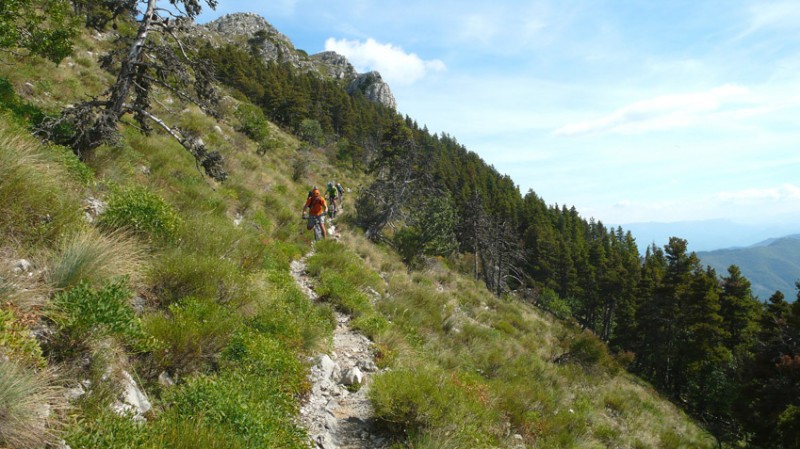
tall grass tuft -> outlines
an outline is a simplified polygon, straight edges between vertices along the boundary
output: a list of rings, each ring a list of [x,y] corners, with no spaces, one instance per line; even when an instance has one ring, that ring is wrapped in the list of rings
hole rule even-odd
[[[24,449],[41,448],[49,444],[54,444],[58,441],[59,414],[66,406],[62,390],[50,384],[51,372],[45,371],[37,373],[18,364],[6,361],[0,363],[0,447],[12,449]]]
[[[0,217],[0,234],[10,241],[23,245],[36,245],[55,241],[59,235],[72,227],[80,224],[81,216],[80,204],[75,194],[57,182],[64,169],[57,164],[48,162],[41,146],[30,138],[23,135],[23,131],[10,128],[0,120],[0,203],[4,209]]]
[[[127,276],[134,282],[138,281],[143,261],[143,252],[136,242],[120,231],[102,234],[91,228],[87,228],[76,234],[65,242],[52,258],[48,275],[48,281],[55,289],[66,289],[77,285],[83,281],[91,285],[98,285],[108,280],[122,276]]]

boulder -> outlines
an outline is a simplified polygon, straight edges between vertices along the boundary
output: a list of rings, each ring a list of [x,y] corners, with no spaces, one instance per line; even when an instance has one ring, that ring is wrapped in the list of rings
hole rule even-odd
[[[364,379],[364,375],[361,370],[357,367],[352,367],[343,374],[341,382],[344,386],[361,385]]]

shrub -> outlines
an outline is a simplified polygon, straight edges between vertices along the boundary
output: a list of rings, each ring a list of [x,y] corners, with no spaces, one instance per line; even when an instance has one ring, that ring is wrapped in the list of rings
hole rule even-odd
[[[109,196],[107,209],[100,217],[100,224],[108,227],[117,229],[121,228],[128,229],[135,233],[153,239],[171,241],[177,236],[181,224],[181,220],[176,211],[159,196],[149,190],[142,188],[132,187],[134,188],[114,188]]]
[[[297,129],[297,135],[303,140],[313,145],[323,145],[325,136],[323,130],[319,122],[313,119],[303,119]]]
[[[261,143],[269,136],[269,127],[268,122],[261,108],[249,103],[241,103],[238,107],[235,114],[240,124],[237,130],[245,134],[255,141]]]
[[[202,427],[212,428],[247,447],[268,447],[298,449],[307,447],[307,435],[296,423],[298,408],[296,397],[307,388],[304,369],[297,356],[274,339],[250,331],[236,334],[224,354],[220,372],[212,376],[197,376],[165,393],[162,401],[170,407],[164,423],[192,420]]]
[[[144,344],[144,337],[139,319],[135,315],[128,302],[133,293],[125,286],[127,280],[123,279],[115,282],[107,283],[97,290],[93,289],[88,283],[81,282],[74,288],[57,294],[54,298],[50,315],[60,330],[54,341],[55,354],[63,357],[79,351],[84,348],[89,339],[98,340],[105,337],[117,337],[134,346]]]
[[[491,447],[497,443],[496,429],[491,428],[499,417],[494,409],[488,406],[491,400],[486,386],[470,376],[454,371],[446,373],[438,369],[421,366],[410,369],[389,371],[374,378],[369,393],[377,418],[385,422],[398,426],[403,430],[411,434],[424,433],[435,433],[437,429],[450,432],[455,438],[472,440],[472,447]]]
[[[4,355],[10,358],[41,368],[46,366],[46,362],[42,355],[41,348],[35,338],[31,335],[29,327],[24,324],[23,319],[20,318],[11,310],[0,309],[0,356]]]
[[[616,365],[609,354],[607,346],[597,337],[589,331],[584,331],[569,340],[569,348],[567,352],[557,357],[554,361],[563,363],[566,362],[576,363],[588,369],[598,367],[610,369]]]
[[[0,446],[11,449],[26,449],[43,447],[49,444],[55,445],[58,440],[57,430],[60,426],[58,420],[58,411],[64,409],[65,405],[62,391],[50,384],[50,374],[46,371],[37,373],[13,362],[0,362]]]
[[[204,370],[211,367],[237,327],[237,321],[228,309],[207,299],[186,298],[179,303],[170,305],[167,314],[157,314],[147,317],[144,321],[144,328],[149,335],[155,338],[159,347],[152,356],[159,370],[165,370],[178,375]]]
[[[320,347],[335,326],[332,308],[312,303],[297,287],[289,274],[285,271],[272,271],[267,274],[268,279],[274,290],[264,294],[260,297],[253,315],[246,320],[247,325],[258,331],[272,336],[284,342],[287,346],[297,348],[304,351],[309,351]]]
[[[206,256],[177,250],[170,253],[164,254],[153,268],[149,276],[152,283],[152,291],[158,295],[162,303],[167,305],[187,297],[209,298],[214,299],[221,303],[231,303],[239,305],[250,301],[253,293],[247,275],[240,270],[232,261],[223,259],[217,256]]]
[[[50,262],[50,269],[47,276],[50,284],[58,290],[75,286],[84,281],[90,285],[98,285],[115,277],[128,276],[136,281],[142,262],[142,252],[137,245],[122,232],[113,232],[109,234],[100,234],[91,227],[76,234],[65,242]]]

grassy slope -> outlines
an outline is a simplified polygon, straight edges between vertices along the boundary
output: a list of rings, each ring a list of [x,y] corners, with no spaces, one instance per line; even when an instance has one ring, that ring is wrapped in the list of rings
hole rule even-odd
[[[233,130],[235,101],[228,101],[222,123],[217,123],[190,106],[167,102],[172,111],[158,111],[224,153],[232,177],[224,185],[214,185],[200,174],[184,150],[162,134],[145,137],[128,127],[122,145],[101,148],[88,159],[89,170],[60,149],[40,147],[8,112],[0,118],[0,160],[15,160],[17,177],[0,177],[4,206],[19,205],[0,225],[0,254],[4,261],[30,257],[42,271],[25,290],[0,281],[4,307],[2,349],[25,366],[26,376],[45,378],[33,367],[48,364],[62,372],[59,382],[46,377],[53,389],[89,378],[94,386],[66,412],[53,416],[71,447],[303,447],[303,435],[293,422],[301,395],[307,388],[303,356],[325,346],[332,327],[329,304],[310,305],[288,277],[288,262],[311,248],[298,216],[308,185],[290,179],[299,142],[273,127],[274,150],[263,157],[255,156],[255,144]],[[376,379],[372,393],[377,412],[394,430],[406,429],[409,447],[509,447],[521,440],[531,447],[710,447],[711,442],[695,425],[647,386],[620,371],[594,339],[513,300],[494,298],[478,283],[436,262],[427,271],[409,273],[394,253],[370,244],[356,231],[342,225],[343,241],[322,243],[309,266],[325,299],[357,316],[355,324],[374,339],[380,351],[380,363],[392,369]],[[57,69],[43,61],[20,60],[0,71],[32,104],[53,109],[101,90],[109,80],[90,57],[106,44],[87,36],[75,56]],[[156,407],[143,427],[110,412],[115,381],[124,367],[144,384]],[[91,225],[81,221],[82,200],[90,195],[128,206],[149,197],[149,208],[136,209],[133,219],[120,207]],[[310,156],[307,181],[320,184],[334,177],[353,187],[360,179],[330,164],[323,148]],[[42,355],[22,329],[40,317],[52,323],[56,333]],[[113,230],[137,218],[154,219],[134,231],[123,234]],[[176,387],[163,388],[155,380],[164,371],[179,380]],[[88,319],[81,311],[96,310],[99,303],[120,305]],[[145,311],[134,315],[127,301],[137,295],[144,301]],[[569,363],[551,362],[568,350],[577,356]],[[24,391],[13,397],[0,393],[0,405],[17,400]],[[1,272],[0,279],[21,282],[13,274]],[[52,276],[58,266],[71,276]],[[38,420],[34,410],[18,413]],[[244,219],[238,227],[232,222],[238,214]]]

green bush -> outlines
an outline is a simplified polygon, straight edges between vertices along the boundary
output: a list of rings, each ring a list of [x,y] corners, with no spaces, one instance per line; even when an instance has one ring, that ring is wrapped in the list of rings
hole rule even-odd
[[[324,133],[319,121],[312,119],[303,119],[299,125],[297,131],[298,137],[303,140],[313,145],[323,145],[325,138]]]
[[[146,317],[143,326],[146,332],[156,340],[159,349],[153,352],[152,356],[159,370],[166,370],[173,374],[180,375],[208,369],[213,366],[222,350],[237,327],[238,319],[225,307],[208,300],[193,298],[186,298],[178,303],[170,305],[166,314],[159,313]]]
[[[178,233],[182,222],[176,211],[159,196],[149,190],[143,188],[133,187],[131,188],[114,188],[109,196],[107,209],[100,217],[100,225],[118,229],[123,228],[152,239],[169,241],[174,239]]]
[[[151,289],[157,294],[162,304],[167,305],[187,297],[210,298],[222,303],[230,303],[237,305],[249,302],[253,293],[246,273],[242,272],[236,264],[229,260],[223,259],[218,256],[207,256],[194,253],[188,253],[181,250],[176,250],[162,255],[148,276],[152,285]]]
[[[241,103],[238,107],[235,114],[240,124],[237,130],[245,134],[256,142],[263,143],[269,135],[269,124],[261,108],[249,103]]]
[[[608,347],[595,335],[588,331],[584,331],[569,340],[569,350],[557,358],[557,361],[564,362],[576,363],[588,369],[594,368],[611,369],[615,368],[616,364],[608,352]]]
[[[307,435],[295,422],[299,407],[296,399],[306,388],[305,370],[296,355],[274,339],[252,332],[243,332],[234,336],[224,353],[219,374],[211,376],[197,376],[165,393],[163,401],[170,408],[164,422],[176,422],[193,420],[203,427],[213,428],[246,447],[253,447],[298,449],[307,447]]]
[[[126,286],[126,279],[108,283],[96,290],[83,281],[70,290],[59,293],[54,297],[50,316],[56,324],[59,330],[54,342],[55,353],[62,357],[80,352],[90,339],[98,340],[105,337],[117,337],[139,349],[145,343],[140,321],[135,315],[129,303],[132,293]]]
[[[352,320],[351,325],[353,328],[361,332],[369,338],[374,339],[389,326],[389,322],[382,316],[376,313],[367,313]]]
[[[329,336],[335,325],[335,319],[331,308],[312,303],[297,287],[287,271],[268,271],[267,278],[272,287],[270,294],[261,295],[252,316],[246,320],[247,325],[251,328],[280,340],[290,347],[297,348],[303,351],[308,351],[320,347],[325,338]]]
[[[10,310],[0,308],[0,354],[27,364],[41,368],[46,367],[46,361],[43,357],[41,348],[36,340],[32,335],[29,327],[25,326],[19,318]]]
[[[447,373],[438,369],[422,366],[411,369],[393,370],[375,377],[369,393],[377,418],[410,434],[430,434],[438,431],[446,431],[459,440],[472,442],[471,447],[496,447],[501,429],[492,427],[499,418],[496,410],[489,406],[491,399],[488,388],[474,377],[454,371]]]

